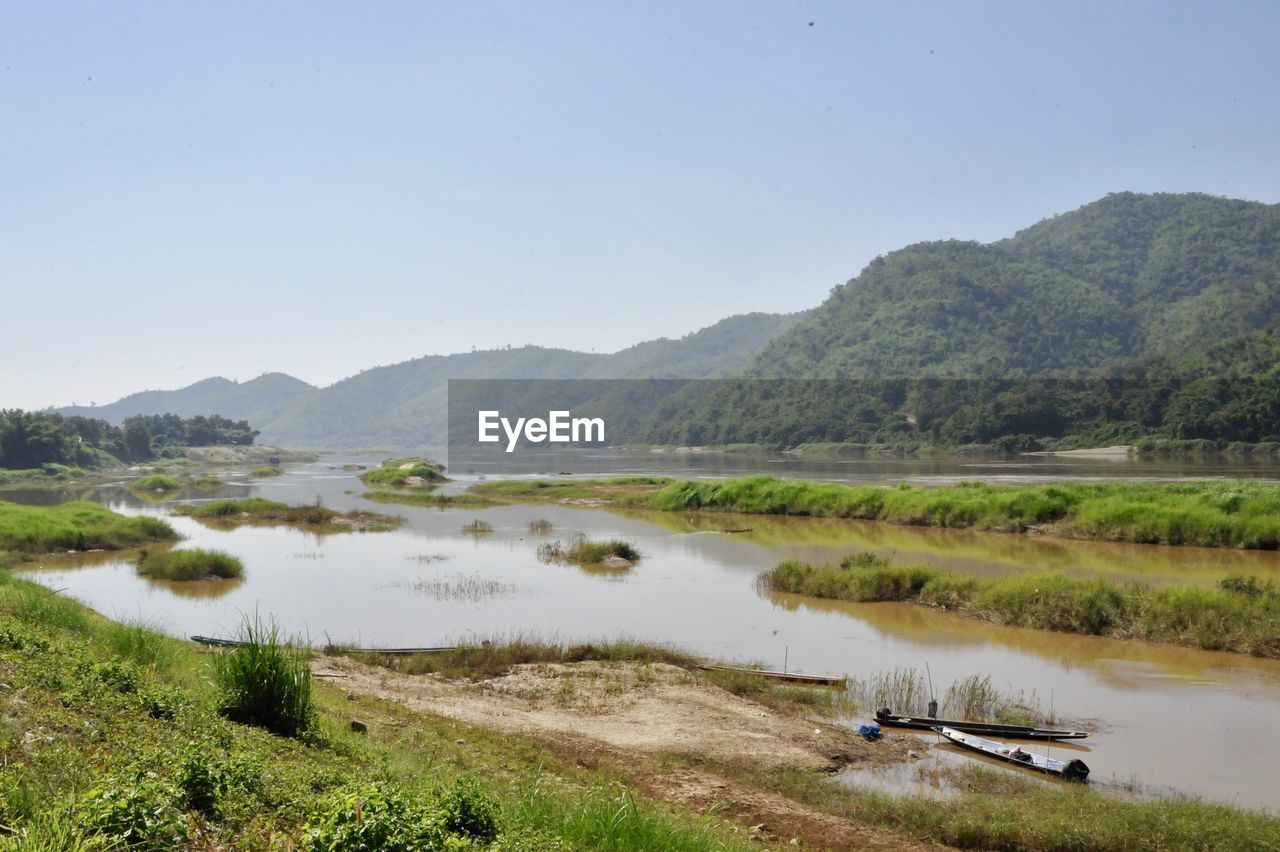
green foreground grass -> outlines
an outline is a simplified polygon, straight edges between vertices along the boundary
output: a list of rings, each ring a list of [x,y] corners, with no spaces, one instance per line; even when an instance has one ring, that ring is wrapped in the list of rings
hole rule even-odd
[[[218,526],[233,526],[241,524],[282,525],[296,526],[319,532],[366,531],[383,531],[392,529],[402,523],[402,519],[370,512],[352,512],[344,513],[318,505],[291,506],[284,503],[256,497],[218,500],[200,504],[186,504],[173,507],[174,514],[187,516]]]
[[[612,505],[673,511],[706,510],[752,514],[789,515],[875,520],[891,523],[1020,532],[1035,528],[1043,533],[1068,537],[1156,544],[1265,549],[1280,549],[1280,485],[1248,481],[1062,483],[1030,486],[994,486],[973,481],[938,488],[862,486],[760,477],[720,480],[674,481],[651,477],[598,480],[540,481],[497,481],[479,484],[472,490],[489,498],[550,503],[568,499],[597,499]]]
[[[0,501],[0,553],[16,554],[20,558],[43,553],[63,551],[118,550],[139,547],[149,544],[176,540],[178,536],[171,526],[162,520],[145,516],[127,517],[114,512],[96,503],[81,501],[65,503],[50,507],[34,507]]]
[[[710,850],[743,848],[716,821],[657,804],[517,737],[498,735],[368,698],[348,702],[341,691],[310,680],[303,656],[263,634],[250,656],[239,650],[208,655],[139,625],[116,625],[35,584],[0,573],[0,662],[7,684],[24,700],[8,706],[0,740],[0,822],[12,831],[0,847],[16,849],[191,848],[278,849]],[[275,693],[240,694],[237,686],[265,681],[307,687],[309,697],[295,692],[289,704],[307,723],[273,735],[265,718],[243,710],[282,705]],[[354,713],[367,722],[369,734],[352,733],[347,723]],[[301,660],[291,669],[280,660]]]
[[[983,579],[922,565],[896,566],[885,558],[864,552],[847,558],[837,565],[818,565],[792,560],[782,562],[760,577],[766,588],[816,597],[862,602],[905,601],[959,611],[965,615],[1011,625],[1084,634],[1141,639],[1280,659],[1280,593],[1273,585],[1242,577],[1228,578],[1215,588],[1185,586],[1153,587],[1136,583],[1122,585],[1104,578],[1075,578],[1054,571]]]

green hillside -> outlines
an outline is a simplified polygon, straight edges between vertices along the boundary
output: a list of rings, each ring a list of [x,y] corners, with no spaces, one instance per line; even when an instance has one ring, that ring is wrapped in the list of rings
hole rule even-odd
[[[919,376],[1006,378],[1052,371],[1064,375],[1091,371],[1117,360],[1205,346],[1264,326],[1280,314],[1280,206],[1195,195],[1140,195],[1115,194],[989,245],[951,241],[913,245],[875,260],[857,277],[838,289],[805,320],[773,341],[756,360],[749,373],[764,377],[890,378]]]

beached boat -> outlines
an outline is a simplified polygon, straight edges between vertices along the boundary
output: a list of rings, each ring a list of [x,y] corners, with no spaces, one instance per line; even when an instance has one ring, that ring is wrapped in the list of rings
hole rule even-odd
[[[1008,738],[1038,740],[1052,740],[1081,739],[1089,736],[1089,731],[1077,731],[983,722],[976,722],[896,715],[886,708],[876,711],[876,721],[883,726],[910,728],[920,730],[933,730],[939,727],[945,727],[964,732]]]
[[[1015,765],[1073,781],[1085,781],[1090,771],[1088,766],[1082,760],[1074,759],[1064,762],[1024,750],[1017,746],[986,739],[975,734],[967,733],[943,726],[934,729],[947,740],[960,746]]]
[[[704,670],[729,672],[752,675],[764,678],[809,685],[824,686],[844,686],[847,678],[841,677],[810,675],[787,672],[736,667],[720,665],[705,664],[698,667]]]

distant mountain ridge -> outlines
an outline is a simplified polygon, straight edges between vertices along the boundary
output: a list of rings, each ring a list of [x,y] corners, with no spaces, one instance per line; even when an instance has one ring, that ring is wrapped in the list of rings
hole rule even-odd
[[[802,319],[804,312],[785,315],[754,313],[733,316],[680,338],[645,341],[615,353],[599,354],[533,346],[424,357],[392,365],[369,369],[322,389],[282,373],[269,373],[241,384],[218,376],[172,391],[143,391],[104,406],[61,408],[59,413],[105,419],[117,424],[130,415],[168,413],[190,416],[215,413],[235,419],[246,419],[261,432],[261,442],[305,448],[410,447],[444,444],[448,379],[683,378],[714,378],[742,370],[768,341]]]

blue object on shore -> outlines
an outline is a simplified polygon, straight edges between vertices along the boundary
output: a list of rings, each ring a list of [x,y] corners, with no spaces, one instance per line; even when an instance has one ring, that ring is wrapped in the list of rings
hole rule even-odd
[[[873,722],[869,724],[859,726],[858,733],[865,738],[874,740],[882,737],[882,732],[879,724]]]

